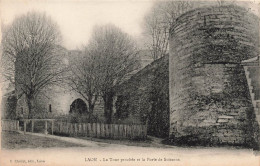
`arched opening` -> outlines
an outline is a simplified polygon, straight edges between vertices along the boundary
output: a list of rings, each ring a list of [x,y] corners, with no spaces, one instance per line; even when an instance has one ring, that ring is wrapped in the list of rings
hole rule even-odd
[[[70,110],[69,113],[78,113],[80,114],[89,112],[88,111],[86,103],[81,99],[79,98],[75,100],[74,100],[70,106]]]

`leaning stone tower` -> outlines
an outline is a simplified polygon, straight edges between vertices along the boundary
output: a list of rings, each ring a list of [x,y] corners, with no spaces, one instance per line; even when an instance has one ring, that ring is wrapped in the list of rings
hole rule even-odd
[[[182,138],[190,138],[194,141],[200,141],[214,143],[243,144],[250,144],[253,139],[253,133],[255,133],[255,115],[246,78],[245,72],[241,63],[244,60],[256,57],[258,56],[259,38],[259,32],[258,17],[254,15],[247,10],[237,6],[223,6],[217,7],[201,8],[190,11],[177,18],[176,23],[170,30],[170,55],[169,59],[170,113],[170,135],[173,139]]]

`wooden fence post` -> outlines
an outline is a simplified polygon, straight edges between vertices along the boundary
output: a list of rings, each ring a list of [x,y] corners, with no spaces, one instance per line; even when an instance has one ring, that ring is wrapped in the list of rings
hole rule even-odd
[[[53,119],[52,121],[52,127],[51,128],[52,132],[51,130],[53,136],[54,123]]]
[[[71,124],[67,123],[66,128],[67,134],[69,134],[69,125]]]
[[[54,131],[60,133],[65,133],[71,135],[79,135],[91,137],[113,138],[117,139],[128,138],[126,139],[141,138],[146,138],[147,136],[147,125],[135,124],[116,124],[94,123],[72,123],[62,122],[46,119],[48,120],[44,120],[45,126],[45,134],[48,134],[48,124],[49,120],[51,123],[51,133],[53,136],[54,132]],[[4,130],[20,130],[19,121],[5,121],[1,121],[3,131]],[[37,120],[30,119],[32,120],[28,119],[26,120],[22,120],[24,123],[24,129],[23,133],[25,134],[27,131],[27,123],[31,121],[31,132],[34,132],[34,125],[36,121]],[[54,123],[57,123],[58,126],[54,127]]]
[[[11,130],[13,130],[13,125],[12,121],[9,121],[9,130],[13,131]]]
[[[33,134],[34,130],[34,122],[35,121],[31,120],[31,131]]]
[[[47,121],[45,121],[45,134],[47,134]]]
[[[104,124],[102,122],[100,125],[101,129],[100,133],[101,132],[100,138],[101,137],[105,137],[105,133]]]
[[[70,127],[70,131],[72,135],[74,134],[73,127],[73,123],[71,123]]]
[[[19,122],[18,120],[16,126],[17,124],[16,129],[18,132],[19,130]]]
[[[100,123],[96,123],[96,137],[100,137],[100,131],[101,133],[100,128]]]
[[[82,131],[81,126],[82,126],[80,122],[78,125],[78,135],[82,134],[81,133],[81,129]]]
[[[97,127],[96,129],[96,123],[93,123],[92,130],[93,128],[93,136],[96,137],[97,133],[97,129],[96,131]]]
[[[91,124],[89,122],[87,125],[87,136],[92,136],[92,131],[91,133],[92,129]]]
[[[86,136],[86,123],[83,123],[83,135]]]
[[[117,140],[118,136],[118,124],[113,124],[114,128],[113,130],[114,134],[114,138],[116,138]]]
[[[77,135],[77,123],[75,123],[74,126],[74,135]]]
[[[65,132],[65,128],[64,130],[65,126],[63,122],[60,122],[60,126],[61,124],[60,129],[60,133]]]
[[[113,126],[112,124],[109,124],[110,130],[110,137],[113,138],[114,138],[114,134],[115,136]]]
[[[61,132],[60,130],[61,134],[63,131],[65,134],[66,130],[66,124],[63,122],[61,122]]]
[[[16,131],[17,122],[15,121],[13,121],[14,126],[13,130]]]
[[[146,138],[147,134],[147,129],[145,124],[143,128],[144,128],[144,138]]]
[[[62,123],[61,122],[57,122],[58,126],[58,132],[61,133],[61,129]]]
[[[24,135],[26,132],[26,119],[24,122]]]
[[[123,124],[120,124],[119,127],[119,135],[120,139],[124,137],[124,135],[123,137],[124,133]]]

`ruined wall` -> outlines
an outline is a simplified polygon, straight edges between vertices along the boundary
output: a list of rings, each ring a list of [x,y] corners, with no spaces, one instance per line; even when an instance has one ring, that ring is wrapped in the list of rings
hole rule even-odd
[[[174,27],[171,28],[170,39],[169,80],[170,78],[170,134],[172,138],[179,138],[192,136],[193,141],[201,141],[215,143],[246,144],[251,141],[252,132],[250,128],[252,121],[253,108],[243,68],[240,64],[242,60],[248,59],[258,55],[258,18],[246,10],[236,6],[223,6],[198,9],[186,13],[178,18]]]

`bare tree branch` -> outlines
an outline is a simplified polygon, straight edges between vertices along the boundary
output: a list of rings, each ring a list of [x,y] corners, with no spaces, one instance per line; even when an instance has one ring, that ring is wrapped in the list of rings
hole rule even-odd
[[[179,1],[171,0],[169,1],[160,1],[156,2],[151,10],[146,16],[144,22],[144,35],[146,36],[147,40],[146,46],[150,52],[151,55],[154,60],[159,58],[163,56],[167,53],[168,49],[168,45],[169,31],[170,27],[174,24],[177,17],[183,13],[193,8],[194,4],[190,1]]]
[[[44,14],[32,12],[16,18],[4,34],[2,41],[3,47],[2,64],[6,78],[15,83],[17,94],[24,94],[26,97],[29,110],[29,115],[31,118],[34,107],[33,103],[38,94],[46,87],[53,85],[62,79],[62,73],[66,71],[66,66],[61,62],[62,56],[59,52],[59,45],[61,38],[57,25],[48,17]]]

